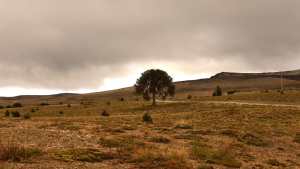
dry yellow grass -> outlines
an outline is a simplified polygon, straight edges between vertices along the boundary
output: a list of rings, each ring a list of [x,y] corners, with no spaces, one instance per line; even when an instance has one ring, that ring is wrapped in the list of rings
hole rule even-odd
[[[104,168],[113,169],[126,168],[130,169],[149,168],[178,169],[197,169],[203,167],[210,167],[224,169],[229,167],[252,168],[274,168],[279,167],[300,168],[300,145],[299,141],[300,125],[300,107],[292,107],[265,105],[222,104],[229,101],[257,103],[296,104],[300,103],[300,92],[290,90],[283,95],[274,91],[266,93],[259,91],[254,92],[243,92],[228,96],[216,97],[206,97],[191,93],[195,97],[189,100],[179,94],[177,98],[180,102],[159,103],[155,108],[140,99],[136,102],[136,96],[124,95],[125,101],[119,101],[120,94],[107,97],[89,95],[78,98],[63,97],[49,101],[50,105],[44,106],[39,105],[42,101],[38,98],[23,101],[18,99],[25,107],[0,110],[0,142],[5,143],[11,140],[23,147],[35,147],[43,153],[38,156],[31,156],[29,161],[21,159],[18,161],[10,160],[6,158],[0,159],[0,168],[24,168],[28,169],[45,168]],[[11,111],[18,110],[21,114],[21,118],[5,117],[6,110]],[[153,119],[153,124],[143,122],[142,118],[144,113],[149,113]],[[16,100],[2,100],[2,104],[10,104]],[[30,113],[31,119],[23,119],[24,113]],[[102,116],[103,109],[107,111],[111,116]],[[216,102],[212,103],[207,101],[222,101],[220,104]]]

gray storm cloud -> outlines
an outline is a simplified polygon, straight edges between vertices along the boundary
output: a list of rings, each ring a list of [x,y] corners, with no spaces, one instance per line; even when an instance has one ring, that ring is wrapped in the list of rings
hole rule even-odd
[[[86,1],[78,0],[0,0],[0,87],[11,86],[36,87],[71,90],[84,87],[89,88],[94,88],[100,85],[105,78],[116,78],[128,75],[129,70],[128,65],[133,63],[147,66],[147,62],[160,61],[174,64],[183,65],[181,71],[196,71],[206,73],[213,73],[226,68],[222,71],[239,71],[256,70],[260,71],[280,69],[290,69],[299,68],[300,40],[300,14],[299,9],[300,1],[292,0],[253,0],[249,1],[233,0],[163,0],[90,0]],[[213,61],[217,66],[205,66],[205,61]]]

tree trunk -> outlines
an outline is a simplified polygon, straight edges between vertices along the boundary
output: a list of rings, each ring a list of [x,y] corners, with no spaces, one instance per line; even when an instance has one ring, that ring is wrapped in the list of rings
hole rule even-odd
[[[156,104],[156,100],[155,95],[156,95],[154,91],[152,94],[152,105],[155,106]]]

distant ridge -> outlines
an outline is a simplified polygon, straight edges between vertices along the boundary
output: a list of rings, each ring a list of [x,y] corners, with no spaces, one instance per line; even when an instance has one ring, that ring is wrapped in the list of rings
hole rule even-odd
[[[300,69],[296,70],[288,71],[274,72],[256,73],[244,73],[226,72],[222,72],[215,75],[210,78],[213,79],[224,79],[222,80],[229,79],[246,79],[263,78],[281,78],[282,75],[284,79],[295,80],[300,80]]]

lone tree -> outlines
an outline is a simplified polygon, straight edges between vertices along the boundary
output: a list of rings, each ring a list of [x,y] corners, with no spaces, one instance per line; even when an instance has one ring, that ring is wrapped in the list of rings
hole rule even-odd
[[[175,92],[175,86],[171,77],[165,71],[157,69],[151,69],[146,71],[145,71],[137,81],[135,85],[136,93],[141,94],[142,94],[144,99],[146,100],[150,100],[152,95],[152,105],[156,105],[156,96],[158,96],[164,99],[168,96],[174,96]]]

